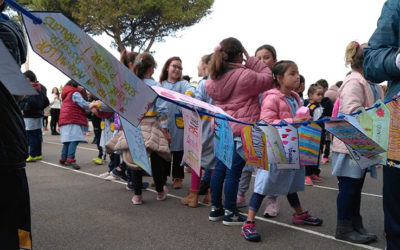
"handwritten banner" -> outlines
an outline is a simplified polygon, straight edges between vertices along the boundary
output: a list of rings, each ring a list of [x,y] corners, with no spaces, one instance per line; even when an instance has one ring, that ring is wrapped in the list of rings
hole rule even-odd
[[[268,159],[269,164],[286,163],[287,163],[285,154],[285,150],[281,139],[277,129],[274,127],[268,124],[264,121],[261,122],[266,126],[260,126],[259,128],[263,131],[266,136]]]
[[[227,114],[224,110],[219,107],[202,101],[180,93],[158,86],[152,86],[153,90],[157,92],[157,94],[169,100],[177,102],[180,102],[204,109],[210,111],[215,114],[221,114],[227,117],[232,118],[231,116]]]
[[[318,165],[319,161],[320,150],[321,132],[321,128],[318,124],[314,123],[310,123],[309,125],[303,125],[298,128],[299,142],[300,158],[300,162],[301,166],[314,166]]]
[[[135,164],[140,167],[144,170],[150,175],[152,175],[151,167],[150,166],[147,153],[140,126],[135,127],[125,119],[121,117],[120,118],[121,122],[124,132],[129,148],[132,158]]]
[[[60,13],[52,12],[33,12],[35,16],[43,20],[42,25],[34,24],[32,20],[23,15],[23,20],[32,48],[38,55],[91,92],[115,111],[134,125],[137,126],[142,118],[157,96],[155,92],[138,78],[104,48],[96,42],[76,25]]]
[[[398,99],[395,100],[390,102],[386,105],[390,112],[390,118],[391,116],[390,123],[389,136],[388,149],[388,153],[387,158],[393,160],[400,161],[400,118],[399,120],[400,114],[400,104]]]
[[[182,109],[182,113],[184,121],[185,126],[184,127],[184,157],[183,155],[184,162],[196,172],[198,176],[200,176],[201,166],[202,141],[202,121],[198,113],[186,109]]]
[[[233,134],[228,121],[224,119],[222,115],[217,115],[222,118],[214,118],[214,153],[216,157],[221,161],[229,168],[231,168],[234,148],[234,143]]]
[[[29,83],[26,78],[21,72],[20,68],[17,64],[12,56],[9,51],[1,40],[0,41],[0,80],[12,95],[37,95],[38,93]]]
[[[266,136],[260,128],[256,126],[255,127],[248,125],[243,128],[241,133],[243,147],[245,158],[247,165],[251,166],[255,166],[268,171],[268,155],[266,143]]]
[[[298,131],[297,130],[294,126],[290,125],[284,121],[282,122],[287,124],[287,126],[277,127],[278,132],[281,138],[285,151],[287,163],[283,164],[278,164],[277,167],[279,169],[299,169],[300,166],[299,147]]]
[[[325,128],[331,133],[344,143],[352,148],[365,157],[370,158],[385,151],[375,142],[370,138],[368,136],[356,119],[357,118],[347,115],[346,114],[345,119],[332,119],[325,123]]]
[[[390,111],[384,103],[380,100],[379,100],[375,103],[380,105],[377,109],[372,109],[367,111],[373,119],[372,132],[372,139],[380,145],[384,150],[388,150],[389,135],[390,123]],[[382,164],[386,164],[387,156],[387,152],[385,152],[380,154],[380,159],[381,157]]]

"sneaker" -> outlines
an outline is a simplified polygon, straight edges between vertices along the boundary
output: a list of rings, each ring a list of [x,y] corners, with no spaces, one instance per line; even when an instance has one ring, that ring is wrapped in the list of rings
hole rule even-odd
[[[95,158],[91,161],[94,161],[92,162],[98,165],[102,165],[103,164],[103,160],[101,158],[97,157]]]
[[[78,170],[80,169],[80,166],[75,163],[77,162],[73,161],[68,161],[68,159],[65,163],[66,166],[71,166],[73,169]]]
[[[262,239],[261,238],[260,234],[256,232],[255,227],[255,221],[246,221],[243,225],[241,229],[241,234],[246,240],[254,242],[258,242]]]
[[[99,175],[100,178],[105,178],[109,176],[110,174],[108,171]]]
[[[34,161],[38,161],[43,159],[42,155],[34,157],[33,156]]]
[[[243,225],[247,218],[241,214],[237,211],[233,212],[226,209],[225,210],[225,214],[223,220],[223,225],[231,226],[238,225]]]
[[[139,205],[143,204],[142,200],[142,196],[140,195],[134,195],[132,199],[132,203],[135,205]]]
[[[209,216],[209,220],[212,221],[219,221],[223,219],[224,217],[224,209],[222,208],[218,208],[214,206],[212,206],[211,209]]]
[[[312,186],[313,184],[313,180],[312,182],[311,176],[305,176],[305,185],[308,186]]]
[[[300,225],[305,225],[318,226],[322,225],[323,221],[324,220],[311,216],[307,211],[302,214],[298,215],[295,212],[293,215],[292,220],[293,224]]]
[[[121,179],[125,181],[127,181],[128,178],[126,174],[125,173],[125,172],[118,170],[115,168],[110,172],[110,175],[114,176],[117,180]]]
[[[59,161],[59,162],[61,165],[65,165],[65,163],[67,159],[63,158],[62,157]]]
[[[115,177],[112,173],[111,171],[108,176],[104,177],[105,180],[110,181],[116,180],[120,180],[120,178],[119,177]]]
[[[323,178],[320,177],[314,174],[312,176],[311,174],[311,179],[313,182],[322,183],[324,181]]]
[[[329,158],[325,157],[323,157],[322,162],[323,164],[324,162],[324,164],[329,162]]]
[[[239,208],[246,207],[247,205],[247,203],[245,195],[238,194],[237,197],[237,207]]]
[[[26,160],[26,162],[34,162],[37,161],[33,158],[35,157],[31,157],[29,154],[29,156]]]
[[[164,187],[164,191],[162,192],[158,192],[157,195],[157,199],[158,201],[162,201],[166,199],[168,192],[168,190],[165,184]]]
[[[267,204],[266,208],[264,212],[264,217],[268,218],[272,217],[276,217],[278,215],[279,211],[279,205],[276,199],[267,199]]]

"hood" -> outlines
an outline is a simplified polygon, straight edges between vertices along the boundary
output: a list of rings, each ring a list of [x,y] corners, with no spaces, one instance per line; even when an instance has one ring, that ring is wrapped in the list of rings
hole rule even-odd
[[[73,93],[79,91],[78,89],[71,86],[65,86],[63,89],[61,96],[62,100],[63,100],[69,95],[67,94]]]
[[[262,97],[264,101],[266,97],[270,95],[275,95],[279,97],[279,98],[283,100],[285,99],[285,95],[284,94],[280,92],[278,88],[274,88],[264,92],[264,93]],[[291,91],[291,95],[296,99],[298,103],[302,103],[301,102],[299,95],[295,91]]]
[[[35,89],[38,93],[39,92],[41,91],[41,85],[37,82],[33,82],[35,83],[31,83],[31,84]]]

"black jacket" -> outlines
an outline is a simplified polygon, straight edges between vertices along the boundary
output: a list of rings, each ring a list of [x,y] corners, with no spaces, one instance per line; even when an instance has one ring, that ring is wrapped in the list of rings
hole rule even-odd
[[[0,170],[20,168],[25,166],[25,162],[28,156],[28,147],[27,138],[25,130],[25,126],[21,112],[14,98],[1,82],[0,83],[0,146]],[[4,15],[0,13],[0,38],[12,54],[18,65],[20,65],[25,62],[26,56],[26,45],[21,28],[20,26],[13,22],[5,20]]]

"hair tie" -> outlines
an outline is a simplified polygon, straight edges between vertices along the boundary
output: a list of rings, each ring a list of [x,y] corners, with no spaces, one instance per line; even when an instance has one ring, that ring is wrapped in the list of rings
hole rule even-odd
[[[125,49],[125,54],[128,55],[131,53],[130,51],[126,50]]]
[[[356,48],[359,48],[360,46],[360,45],[356,40],[355,42]]]
[[[214,47],[214,52],[220,51],[221,49],[221,45],[218,44],[218,45]]]

